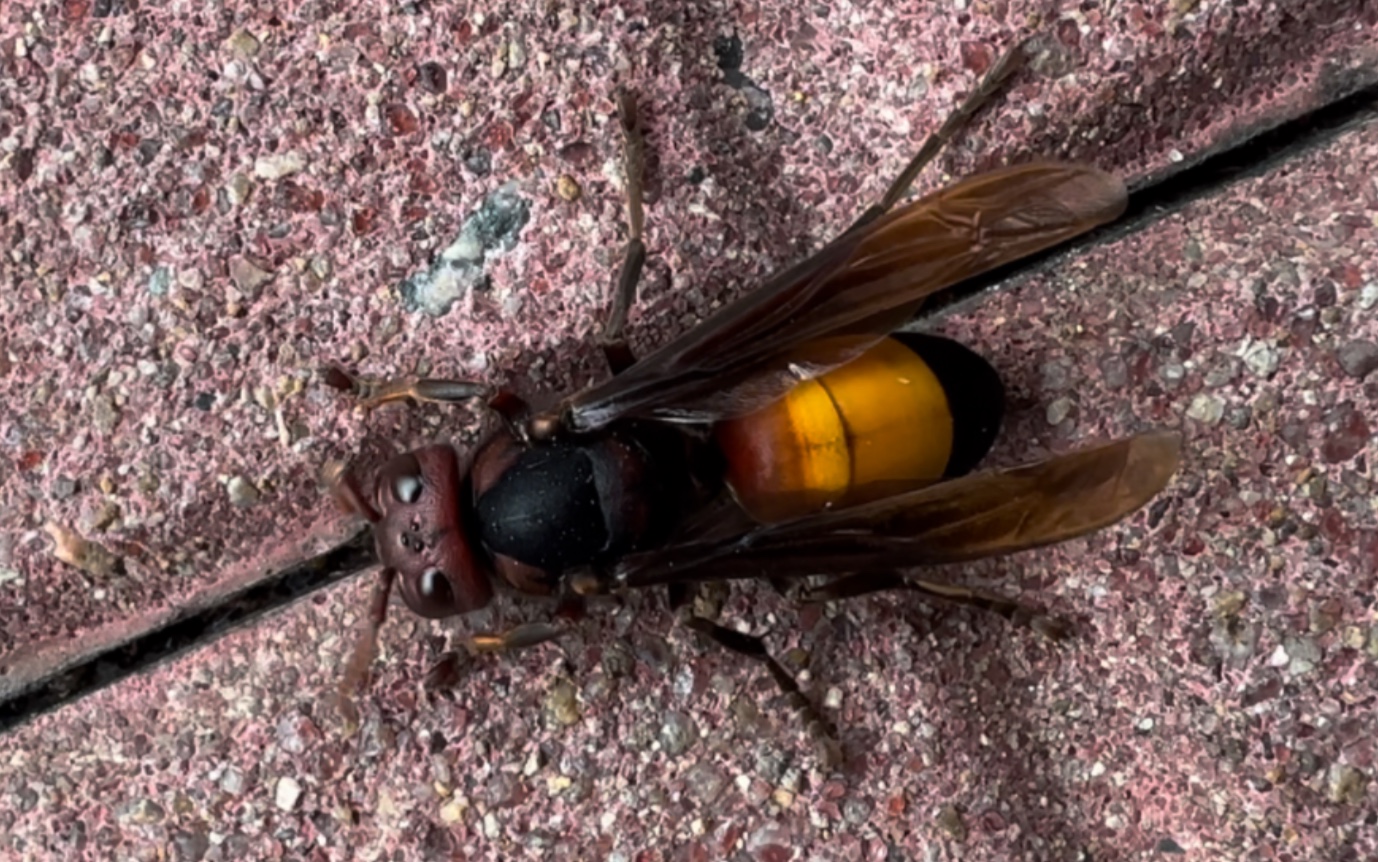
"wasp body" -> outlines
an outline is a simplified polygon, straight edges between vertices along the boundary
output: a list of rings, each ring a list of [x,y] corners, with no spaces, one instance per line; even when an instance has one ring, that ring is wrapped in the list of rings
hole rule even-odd
[[[453,402],[482,398],[502,420],[468,458],[450,445],[433,445],[395,457],[376,474],[371,495],[348,470],[333,485],[341,503],[373,522],[383,574],[366,634],[347,674],[347,686],[363,677],[394,580],[409,608],[429,618],[484,609],[499,590],[556,598],[563,614],[577,617],[587,595],[664,584],[679,599],[694,582],[748,578],[793,581],[822,576],[811,597],[828,600],[897,587],[994,609],[1016,619],[1027,615],[1017,604],[901,574],[904,570],[1025,550],[1085,534],[1131,514],[1165,487],[1179,460],[1176,435],[1151,433],[1086,448],[1011,470],[973,472],[996,438],[1003,412],[1002,381],[987,361],[949,339],[897,331],[933,292],[1060,243],[1120,215],[1128,197],[1121,181],[1091,166],[1055,163],[1019,165],[972,176],[905,205],[897,204],[919,170],[1015,69],[1022,55],[1017,48],[929,141],[881,201],[834,241],[650,355],[633,358],[620,334],[645,257],[640,186],[644,147],[630,96],[622,97],[630,236],[602,342],[613,376],[538,411],[506,391],[464,381],[405,378],[371,386],[334,371],[336,384],[355,388],[372,404],[401,400]],[[686,622],[724,646],[763,662],[785,690],[801,701],[797,687],[759,641],[693,615]],[[473,637],[477,648],[516,648],[558,637],[563,628],[552,621]]]

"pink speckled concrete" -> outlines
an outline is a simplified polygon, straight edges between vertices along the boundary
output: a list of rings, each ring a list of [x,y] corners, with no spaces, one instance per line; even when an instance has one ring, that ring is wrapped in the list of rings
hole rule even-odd
[[[1377,57],[1372,6],[1332,2],[1285,14],[1269,3],[1114,4],[1055,15],[1046,4],[701,4],[537,4],[455,9],[437,4],[137,4],[131,0],[17,1],[0,8],[0,442],[0,693],[60,662],[335,541],[350,530],[319,494],[319,465],[362,448],[371,456],[463,429],[463,412],[389,409],[363,418],[313,375],[335,360],[381,375],[415,368],[565,390],[603,372],[586,338],[598,326],[622,233],[611,88],[623,82],[642,92],[653,158],[649,277],[631,321],[637,346],[659,343],[836,230],[876,193],[997,52],[1037,22],[1051,35],[1007,101],[940,161],[949,175],[1039,154],[1089,160],[1139,179],[1318,103]],[[724,612],[768,633],[775,651],[804,650],[813,694],[839,701],[851,763],[843,776],[819,775],[795,723],[758,670],[694,642],[648,597],[596,617],[562,647],[476,663],[453,693],[424,694],[420,680],[452,627],[393,614],[361,734],[346,739],[327,702],[371,584],[334,589],[203,651],[0,738],[0,852],[21,859],[1145,859],[1153,857],[1364,860],[1374,856],[1378,547],[1369,448],[1376,389],[1378,133],[1370,129],[940,322],[939,328],[985,350],[1009,377],[1015,411],[992,460],[1010,464],[1074,442],[1160,423],[1185,428],[1190,458],[1162,503],[1120,528],[1058,550],[975,567],[964,576],[1031,596],[1085,624],[1084,640],[1055,649],[994,619],[884,597],[802,615],[765,590],[742,589]],[[488,260],[489,284],[440,317],[403,310],[396,285],[423,270],[487,196],[509,181],[531,207],[516,247]],[[742,72],[772,97],[773,123],[751,133],[743,94],[720,84],[712,43],[735,32],[746,48]],[[75,529],[123,563],[86,573],[58,560],[45,524]],[[583,186],[573,204],[555,193],[562,173]]]

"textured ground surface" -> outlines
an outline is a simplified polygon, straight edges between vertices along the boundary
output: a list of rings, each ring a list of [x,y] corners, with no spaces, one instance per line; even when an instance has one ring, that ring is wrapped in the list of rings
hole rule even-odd
[[[416,369],[566,390],[603,372],[586,336],[597,327],[622,233],[611,88],[625,82],[641,91],[653,152],[648,279],[632,323],[637,345],[658,344],[832,233],[870,199],[1011,37],[1044,28],[1033,70],[939,165],[948,176],[1036,155],[1088,159],[1139,181],[1324,100],[1376,63],[1371,6],[1315,2],[1293,15],[1261,3],[1084,4],[1060,14],[1046,4],[698,4],[442,4],[17,2],[0,8],[0,689],[322,546],[350,531],[321,498],[316,471],[329,457],[386,451],[463,431],[462,412],[388,410],[363,418],[314,377],[318,364],[342,360],[375,375]],[[1378,396],[1378,130],[1370,128],[937,324],[987,353],[1009,378],[1014,412],[992,460],[1011,464],[1078,441],[1163,424],[1186,432],[1185,471],[1150,512],[1090,540],[953,574],[1039,601],[1084,623],[1084,640],[1057,649],[982,615],[885,598],[802,614],[763,590],[740,590],[725,610],[808,670],[809,687],[846,726],[847,769],[823,775],[765,678],[677,631],[652,599],[599,615],[561,648],[475,663],[451,693],[425,693],[420,682],[452,628],[396,613],[384,633],[383,666],[357,735],[347,737],[326,702],[370,585],[363,579],[311,599],[197,654],[0,737],[0,853],[12,858],[173,859],[922,859],[1373,858],[1377,811],[1378,545],[1370,445]],[[469,236],[493,252],[445,284],[420,277],[485,203],[522,226],[507,237]],[[100,544],[70,566],[73,532]],[[583,189],[573,202],[557,191],[563,176]]]

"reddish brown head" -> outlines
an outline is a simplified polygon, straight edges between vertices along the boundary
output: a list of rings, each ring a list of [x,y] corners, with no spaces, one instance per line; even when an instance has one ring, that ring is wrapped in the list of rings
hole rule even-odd
[[[347,476],[336,485],[336,496],[345,506],[373,522],[380,563],[397,572],[400,590],[407,605],[418,615],[435,619],[485,608],[494,596],[488,567],[476,556],[466,531],[460,500],[464,487],[456,451],[450,446],[437,444],[402,454],[388,461],[378,472],[371,502]]]

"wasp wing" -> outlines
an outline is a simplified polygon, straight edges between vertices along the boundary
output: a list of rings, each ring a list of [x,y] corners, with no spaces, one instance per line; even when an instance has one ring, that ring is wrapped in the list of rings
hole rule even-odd
[[[817,376],[848,362],[912,317],[926,297],[959,281],[1058,244],[1120,215],[1127,202],[1126,188],[1118,178],[1086,165],[1039,163],[1006,168],[970,177],[845,233],[819,251],[611,379],[575,394],[560,405],[565,419],[575,430],[593,430],[620,418],[650,418],[668,421],[709,421],[747,413],[781,396],[801,380]]]
[[[748,530],[731,539],[694,541],[625,558],[614,571],[617,586],[642,587],[668,583],[765,577],[782,578],[892,570],[968,561],[1032,549],[1079,537],[1116,522],[1143,506],[1164,488],[1180,464],[1181,436],[1171,432],[1154,432],[1081,449],[1015,468],[974,474],[866,504]]]

